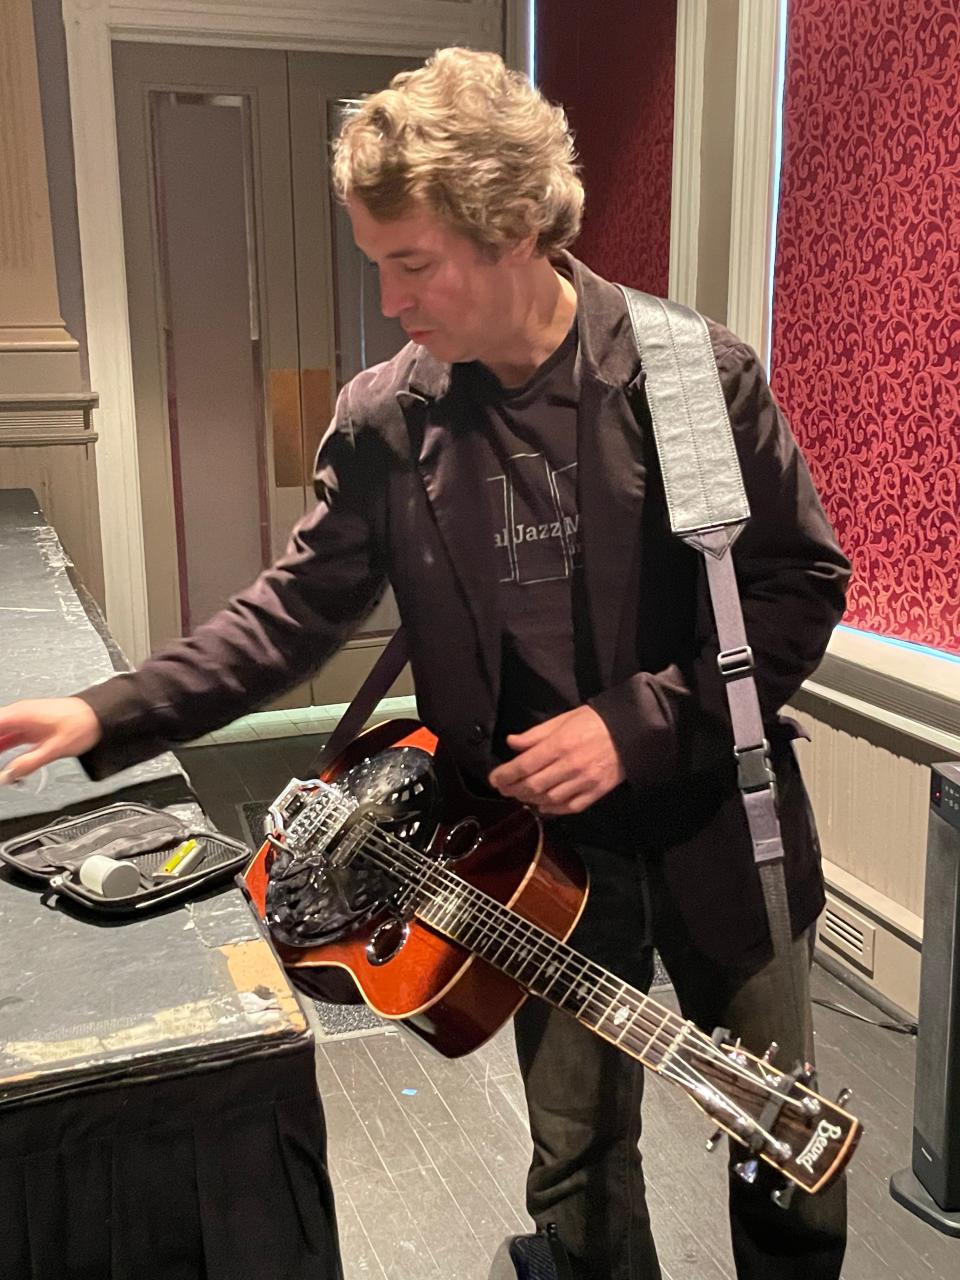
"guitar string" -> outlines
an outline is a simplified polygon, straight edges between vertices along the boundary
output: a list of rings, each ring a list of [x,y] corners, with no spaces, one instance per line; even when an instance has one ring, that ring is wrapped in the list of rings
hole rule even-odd
[[[646,1005],[651,1004],[663,1011],[654,1034],[643,1036],[644,1048],[634,1041],[630,1044],[640,1057],[652,1049],[658,1039],[667,1038],[667,1052],[678,1053],[682,1047],[684,1038],[695,1037],[702,1043],[692,1049],[696,1056],[713,1064],[720,1063],[727,1073],[737,1076],[754,1089],[760,1088],[763,1092],[799,1109],[801,1104],[795,1099],[772,1088],[766,1080],[758,1079],[756,1074],[736,1063],[723,1053],[693,1024],[681,1021],[674,1014],[638,992],[631,999],[640,999],[640,1007],[631,1009],[633,1016],[630,1033],[634,1030],[639,1014],[646,1016]],[[355,829],[362,835],[365,822],[367,834],[377,837],[367,844],[378,843],[381,849],[393,850],[404,855],[403,864],[394,861],[394,865],[404,865],[404,869],[417,871],[418,889],[423,888],[428,880],[441,880],[434,888],[451,890],[455,898],[472,897],[476,905],[496,924],[500,924],[499,913],[503,912],[511,929],[516,933],[518,926],[530,930],[530,922],[504,909],[502,904],[489,897],[449,870],[431,861],[418,850],[397,840],[368,820],[360,820]],[[602,984],[610,989],[611,985],[604,975],[604,971],[568,946],[544,934],[546,945],[555,953],[562,945],[580,965],[581,972],[568,988],[568,992],[578,984],[591,967],[600,971]],[[656,1068],[667,1078],[682,1079],[677,1073],[675,1055],[664,1065],[665,1052]],[[696,1068],[680,1059],[682,1064],[705,1088],[716,1092],[716,1086],[704,1078]],[[740,1109],[733,1099],[729,1099],[730,1105],[746,1122],[759,1128],[754,1118]],[[614,1043],[625,1046],[632,1037],[623,1032]],[[533,941],[532,949],[527,938],[528,949],[541,952],[543,944]],[[628,985],[620,982],[617,997],[621,999]],[[586,997],[578,1010],[581,1015],[592,997]],[[511,939],[502,938],[502,930],[499,952]],[[671,1035],[671,1021],[675,1025],[679,1022],[679,1030]],[[595,1024],[597,1030],[607,1015],[605,1012]],[[342,815],[346,816],[353,811],[343,805]],[[440,909],[449,913],[452,905],[446,903]],[[599,994],[600,984],[594,980],[592,985]],[[557,974],[541,994],[546,995]],[[563,1003],[564,996],[556,1003],[571,1012]],[[455,901],[453,905],[459,908],[466,904]],[[561,972],[570,961],[560,963]],[[548,951],[545,963],[551,958]],[[443,925],[435,925],[443,931]],[[481,958],[488,958],[481,953]]]
[[[691,1036],[702,1041],[702,1047],[692,1046],[694,1055],[715,1065],[719,1062],[727,1074],[739,1078],[768,1097],[776,1097],[785,1104],[801,1109],[801,1103],[777,1090],[726,1056],[692,1023],[678,1019],[670,1010],[657,1005],[664,1013],[653,1036],[644,1036],[645,1047],[642,1051],[637,1045],[637,1056],[642,1060],[642,1053],[649,1052],[660,1035],[669,1035],[668,1019],[680,1023],[679,1031],[669,1037],[666,1051],[654,1068],[667,1079],[676,1081],[695,1091],[700,1086],[729,1107],[735,1118],[741,1120],[750,1130],[760,1133],[775,1148],[780,1141],[750,1113],[699,1071],[692,1063],[678,1056],[683,1048],[683,1041]],[[360,852],[366,852],[373,844],[388,852],[392,849],[403,855],[403,864],[396,858],[386,857],[386,867],[403,865],[404,870],[414,869],[419,872],[417,889],[422,889],[430,879],[440,879],[439,889],[451,889],[454,896],[455,919],[463,906],[462,898],[469,896],[498,925],[503,904],[489,897],[448,869],[437,865],[411,846],[397,840],[368,820],[360,820],[353,830],[368,837]],[[603,974],[603,970],[564,943],[545,935],[546,944],[554,951],[563,946],[581,966],[581,973],[568,989],[572,990],[591,966]],[[506,911],[507,924],[515,929],[514,921],[529,930],[532,923]],[[654,1002],[637,991],[640,1007],[632,1010],[634,1017]],[[618,981],[619,990],[615,999],[622,999],[628,988],[627,984]],[[613,1043],[619,1047],[627,1042],[628,1036],[625,1032]],[[587,997],[579,1007],[578,1016],[582,1014],[591,997]],[[441,913],[451,913],[450,903],[440,905]],[[597,1030],[607,1015],[606,1011],[594,1025]],[[511,939],[501,938],[498,953]],[[574,1011],[564,1006],[562,996],[558,1006],[568,1012]],[[555,979],[555,975],[541,994],[546,994]],[[444,926],[438,922],[434,926],[445,932]],[[534,938],[533,950],[541,946]],[[599,983],[593,982],[594,989],[598,989]],[[604,985],[612,985],[604,978]],[[480,958],[488,959],[479,951]],[[512,977],[508,970],[501,970]],[[537,926],[531,926],[542,934]]]
[[[566,965],[556,960],[555,952],[562,946],[570,952],[570,959],[579,963],[581,972],[570,985],[569,991],[583,980],[592,964],[588,959],[558,939],[554,939],[522,917],[503,908],[503,905],[474,887],[465,880],[412,847],[398,841],[369,820],[361,820],[353,830],[365,823],[367,833],[374,838],[367,841],[368,849],[376,846],[389,853],[395,852],[403,855],[403,861],[397,864],[405,871],[413,872],[417,877],[416,892],[428,885],[435,893],[447,889],[456,897],[473,898],[473,903],[463,902],[464,906],[475,905],[478,909],[473,915],[481,917],[480,924],[494,924],[501,935],[501,948],[519,939],[528,929],[544,934],[543,941],[538,941],[536,937],[522,937],[534,959],[542,959],[537,971],[538,976],[551,961],[559,965],[558,972],[540,994],[546,995],[550,986]],[[669,1010],[664,1010],[667,1016],[656,1021],[656,1030],[669,1044],[683,1028],[683,1021]],[[645,1005],[656,1003],[638,993],[641,1004],[640,1008],[631,1010],[635,1017],[638,1013],[646,1017]],[[508,925],[515,937],[502,937],[502,922],[499,911],[504,911]],[[610,990],[618,990],[604,976],[600,982]],[[593,986],[601,996],[600,983],[594,982]],[[344,808],[340,816],[346,816],[351,811]],[[653,1029],[655,1021],[649,1020],[647,1025]],[[451,904],[446,904],[445,910],[451,910]],[[627,984],[619,983],[619,987],[625,988]],[[520,969],[527,965],[526,959]],[[603,970],[596,966],[602,975]]]
[[[591,984],[600,1000],[602,987],[615,993],[609,1000],[610,1008],[593,1024],[597,1030],[607,1017],[616,1001],[622,999],[628,988],[624,982],[611,983],[604,970],[558,939],[551,939],[549,935],[491,898],[445,867],[432,861],[418,850],[396,839],[369,820],[362,819],[355,825],[362,835],[365,825],[369,846],[378,845],[383,852],[403,854],[402,862],[394,859],[394,865],[416,875],[418,892],[431,880],[434,891],[448,889],[454,897],[453,907],[476,906],[496,928],[501,943],[495,954],[517,939],[502,936],[502,912],[508,926],[515,935],[532,929],[544,935],[544,941],[539,942],[535,936],[523,938],[528,948],[539,959],[545,945],[548,949],[538,973],[551,961],[559,964],[559,973],[572,961],[579,963],[581,972],[568,987],[567,994],[582,982],[591,968],[602,975],[599,982],[593,977]],[[677,1058],[673,1056],[664,1064],[668,1054],[676,1055],[683,1046],[683,1041],[692,1037],[695,1042],[690,1047],[695,1055],[707,1062],[722,1065],[727,1073],[737,1076],[747,1084],[798,1109],[803,1107],[796,1099],[773,1088],[767,1081],[728,1057],[694,1023],[685,1022],[638,991],[629,999],[641,1002],[635,1009],[629,1005],[632,1016],[628,1031],[621,1034],[613,1043],[619,1046],[630,1045],[640,1057],[652,1050],[659,1040],[665,1039],[667,1046],[656,1069],[669,1078],[676,1069]],[[642,1034],[643,1048],[634,1036],[638,1022],[644,1022],[648,1028],[654,1024],[646,1011],[649,1004],[664,1011],[651,1034]],[[682,1063],[704,1087],[715,1091],[716,1087],[688,1062]],[[729,1099],[730,1104],[750,1124],[760,1127],[752,1116],[741,1110],[733,1099]],[[570,953],[570,960],[558,962],[549,953],[559,951],[561,946]],[[588,995],[579,1007],[578,1016],[582,1014],[594,997]],[[343,804],[339,816],[346,817],[354,810]],[[546,996],[558,973],[539,994]],[[451,903],[440,906],[441,911],[451,912]],[[568,1012],[574,1012],[563,1005],[564,995],[557,1003]],[[509,977],[517,976],[504,969]]]
[[[418,889],[423,888],[427,880],[440,881],[433,889],[450,889],[455,898],[472,897],[475,905],[499,926],[501,913],[505,915],[510,928],[517,934],[519,928],[530,930],[531,923],[511,912],[495,899],[489,897],[447,868],[432,861],[415,848],[397,840],[368,820],[361,819],[354,828],[364,834],[361,828],[365,822],[368,834],[377,838],[367,844],[378,843],[381,849],[393,850],[404,855],[403,869],[418,872]],[[637,1042],[631,1044],[639,1056],[653,1048],[658,1039],[666,1039],[668,1048],[672,1045],[674,1054],[679,1050],[685,1037],[694,1036],[701,1043],[693,1047],[697,1056],[708,1062],[721,1064],[728,1074],[732,1073],[754,1088],[761,1088],[767,1095],[777,1097],[785,1103],[801,1109],[801,1104],[795,1099],[774,1089],[765,1079],[759,1079],[755,1073],[732,1061],[694,1024],[685,1022],[638,991],[631,999],[639,999],[640,1007],[630,1009],[634,1016],[630,1030],[632,1034],[640,1013],[646,1020],[646,1006],[651,1005],[663,1011],[654,1034],[642,1036],[646,1046],[642,1050]],[[543,936],[544,944],[527,938],[528,948],[540,954],[545,943],[554,954],[562,947],[570,953],[570,958],[580,963],[581,972],[568,987],[568,993],[582,980],[589,969],[593,968],[601,974],[601,982],[593,981],[592,985],[599,995],[601,985],[618,992],[611,1000],[610,1005],[626,991],[628,985],[617,980],[617,986],[612,986],[603,969],[595,965],[566,944],[552,938],[536,926],[531,927]],[[623,1033],[614,1043],[619,1045],[627,1043],[629,1034]],[[587,997],[579,1008],[581,1014],[591,998]],[[546,995],[557,974],[540,994]],[[500,949],[512,940],[501,937]],[[342,805],[342,817],[353,811]],[[606,1012],[595,1024],[597,1030],[606,1016]],[[549,951],[538,973],[551,958]],[[562,1002],[565,997],[561,997],[557,1004],[571,1012]],[[700,1077],[706,1088],[715,1087]],[[568,965],[568,961],[560,963],[560,972]],[[440,909],[450,912],[450,903]],[[755,1124],[752,1118],[745,1114],[744,1118]],[[454,906],[470,905],[454,902]],[[680,1030],[672,1031],[678,1023]],[[731,1106],[737,1107],[731,1098]],[[506,969],[508,976],[515,977]],[[480,953],[482,959],[489,958]]]
[[[798,1106],[794,1099],[773,1089],[767,1081],[761,1081],[720,1052],[692,1023],[682,1023],[679,1033],[671,1038],[655,1069],[666,1078],[687,1087],[709,1113],[708,1101],[712,1099],[715,1107],[725,1108],[732,1116],[731,1124],[741,1123],[745,1130],[760,1134],[776,1149],[779,1141],[748,1111],[726,1092],[704,1076],[693,1064],[682,1056],[684,1040],[692,1034],[702,1039],[706,1051],[694,1049],[694,1055],[714,1065],[719,1061],[728,1076],[739,1077],[755,1092],[759,1089],[769,1097],[775,1096],[781,1099],[785,1105]],[[490,915],[484,896],[455,874],[451,876],[447,869],[437,867],[416,850],[402,843],[384,838],[385,834],[373,824],[366,823],[367,837],[377,836],[377,840],[367,839],[367,846],[378,843],[381,849],[389,850],[391,846],[404,857],[405,870],[413,866],[418,873],[418,888],[422,889],[429,880],[440,880],[440,889],[447,887],[453,891],[453,903],[440,904],[441,913],[450,914],[455,907],[453,919],[458,918],[464,907],[463,899],[469,894]],[[667,1024],[673,1016],[671,1011],[664,1009],[656,1033],[644,1037],[645,1043],[642,1049],[639,1044],[630,1044],[631,1036],[624,1031],[613,1044],[636,1049],[636,1055],[643,1062],[643,1053],[649,1053],[661,1034],[667,1034]],[[581,956],[569,949],[581,965],[581,975],[568,987],[568,992],[579,982],[590,965]],[[640,1000],[640,1007],[631,1009],[633,1023],[637,1022],[637,1014],[643,1012],[648,1001],[641,993],[635,993]],[[593,997],[587,996],[578,1008],[576,1016],[582,1016]],[[402,864],[387,854],[386,866],[388,870]],[[530,923],[506,913],[508,922],[514,929],[513,920],[517,919],[528,929]],[[622,1001],[627,989],[626,984],[620,982],[618,998]],[[508,940],[503,938],[500,930],[500,945],[494,954],[498,954]],[[355,826],[359,836],[365,835],[362,821]],[[593,1023],[598,1030],[609,1010]],[[492,907],[499,911],[503,906],[495,900],[489,900]],[[557,941],[546,938],[552,950],[557,950]],[[560,1008],[566,1008],[563,995],[558,1002]],[[444,926],[437,921],[434,926],[444,932]],[[600,985],[594,981],[592,985],[597,991]],[[745,1133],[740,1133],[740,1140],[745,1142]],[[553,976],[545,991],[554,983]],[[783,1158],[783,1148],[778,1154]],[[561,972],[566,965],[560,964]]]
[[[800,1109],[800,1104],[727,1057],[692,1023],[680,1019],[674,1014],[618,979],[611,983],[604,970],[561,941],[545,935],[542,944],[528,936],[524,940],[528,950],[539,956],[547,946],[546,963],[539,965],[538,974],[561,947],[568,952],[570,960],[559,962],[559,973],[574,961],[581,970],[572,980],[565,994],[553,1003],[588,1022],[596,1030],[610,1020],[614,1004],[630,1009],[632,1017],[627,1029],[611,1042],[616,1046],[634,1050],[641,1063],[655,1046],[662,1051],[659,1039],[666,1040],[666,1050],[659,1053],[659,1061],[649,1064],[667,1079],[684,1084],[696,1094],[699,1086],[744,1124],[748,1130],[762,1134],[774,1148],[779,1141],[747,1110],[713,1081],[705,1077],[683,1053],[689,1053],[715,1066],[719,1063],[726,1075],[744,1081],[753,1091],[767,1097],[776,1097],[784,1103]],[[464,905],[481,908],[498,926],[504,912],[505,922],[514,934],[532,930],[542,934],[538,926],[504,910],[504,906],[444,867],[435,869],[443,872],[439,886],[452,889],[453,903],[440,903],[440,915],[452,923],[459,918]],[[579,986],[592,969],[590,985],[596,994],[588,995],[573,1009],[565,1003],[567,994]],[[635,1033],[638,1023],[646,1019],[648,1028],[652,1022],[647,1016],[650,1005],[661,1013],[653,1033],[642,1032],[639,1041]],[[516,939],[504,938],[500,927],[492,940],[499,943],[494,956]],[[558,975],[556,974],[536,993],[547,997]],[[437,878],[430,863],[420,883]],[[601,992],[601,984],[617,994],[608,1001]],[[588,1007],[599,1002],[604,1006],[599,1018]],[[495,959],[481,950],[480,957],[495,965]],[[400,852],[406,852],[406,846],[386,840]],[[439,919],[434,926],[447,932]],[[508,976],[519,976],[504,968]],[[469,895],[473,903],[462,902]],[[598,972],[602,976],[599,983],[595,977]],[[519,973],[529,961],[524,960]]]

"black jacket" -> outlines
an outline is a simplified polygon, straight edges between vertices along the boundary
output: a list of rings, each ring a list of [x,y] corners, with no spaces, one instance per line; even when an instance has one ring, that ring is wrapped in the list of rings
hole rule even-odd
[[[420,716],[445,742],[467,775],[485,777],[498,702],[500,641],[495,582],[487,570],[492,533],[481,486],[462,485],[473,471],[472,434],[461,427],[477,409],[466,400],[451,369],[411,343],[391,361],[359,374],[339,395],[336,416],[319,450],[315,478],[318,506],[297,525],[285,556],[204,627],[132,672],[82,693],[104,725],[104,739],[83,761],[96,778],[226,723],[302,680],[343,642],[390,581],[407,631]],[[752,962],[768,948],[764,911],[733,767],[732,741],[700,558],[670,533],[639,361],[619,290],[567,256],[579,302],[578,493],[588,613],[603,690],[592,702],[609,727],[640,805],[642,854],[663,860],[665,875],[700,948],[724,963]],[[711,324],[711,336],[753,517],[733,550],[747,631],[757,664],[757,686],[775,757],[794,928],[806,928],[824,905],[817,841],[807,799],[778,711],[816,667],[843,609],[849,566],[837,545],[789,427],[775,404],[756,355],[723,327]]]

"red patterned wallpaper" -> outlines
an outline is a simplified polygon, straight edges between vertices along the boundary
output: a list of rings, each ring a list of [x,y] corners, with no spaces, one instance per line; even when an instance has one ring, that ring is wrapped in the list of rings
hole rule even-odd
[[[789,0],[783,160],[775,274],[772,364],[774,390],[787,410],[854,571],[847,622],[857,628],[960,653],[960,45],[958,0]]]
[[[547,97],[564,105],[576,136],[587,195],[584,229],[573,251],[602,276],[659,294],[666,294],[668,286],[676,16],[676,0],[606,0],[595,6],[579,0],[547,0],[537,6],[537,79]]]

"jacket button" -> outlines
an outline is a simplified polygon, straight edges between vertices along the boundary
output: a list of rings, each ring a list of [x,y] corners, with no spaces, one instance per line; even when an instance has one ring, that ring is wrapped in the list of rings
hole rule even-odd
[[[473,744],[481,744],[487,737],[487,731],[484,725],[478,721],[473,724],[470,729],[468,735],[469,742]]]

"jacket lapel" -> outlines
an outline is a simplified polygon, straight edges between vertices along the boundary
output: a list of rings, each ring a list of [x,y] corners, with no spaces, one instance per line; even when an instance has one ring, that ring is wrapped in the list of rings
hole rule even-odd
[[[413,455],[437,529],[475,629],[486,678],[494,704],[499,694],[500,640],[492,552],[494,535],[483,477],[483,459],[477,447],[476,410],[450,385],[449,370],[422,356],[409,390],[398,393],[398,401],[406,421]]]
[[[643,503],[646,486],[644,443],[631,401],[642,381],[642,375],[628,388],[607,383],[586,368],[581,375],[578,417],[578,478],[585,588],[598,669],[603,688],[614,681],[617,644],[627,600],[632,600],[631,584],[638,583]]]

